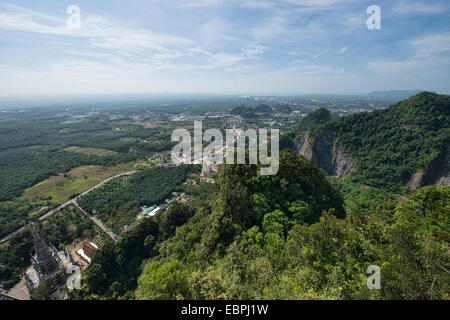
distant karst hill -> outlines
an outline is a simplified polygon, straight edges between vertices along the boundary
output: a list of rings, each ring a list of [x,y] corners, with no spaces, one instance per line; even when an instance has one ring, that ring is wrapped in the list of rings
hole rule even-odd
[[[423,92],[412,97],[395,104],[386,109],[360,113],[319,124],[314,124],[314,120],[318,115],[311,116],[311,123],[300,124],[300,128],[294,141],[294,149],[299,153],[307,158],[312,160],[329,174],[341,176],[352,173],[360,179],[362,183],[375,187],[384,188],[394,191],[404,190],[406,185],[411,191],[429,184],[448,185],[450,182],[449,170],[450,120],[450,96],[437,94],[429,92]]]
[[[254,116],[255,113],[269,113],[273,111],[273,109],[269,106],[265,104],[261,104],[253,108],[250,107],[240,106],[233,108],[230,113],[236,115],[240,115],[245,117],[245,116],[250,114]]]
[[[253,109],[254,112],[259,113],[269,113],[273,111],[271,107],[265,104],[262,104],[258,106]]]
[[[286,113],[288,114],[292,112],[292,111],[289,105],[287,104],[283,104],[285,105],[280,105],[277,109],[278,111],[282,113]]]
[[[297,128],[297,131],[301,133],[301,132],[305,132],[311,128],[312,126],[322,124],[327,122],[331,120],[331,114],[330,110],[327,109],[322,107],[323,108],[319,108],[305,116],[299,124]]]
[[[247,107],[243,106],[240,106],[233,108],[230,113],[236,115],[240,115],[245,113],[249,111],[248,110]]]
[[[367,94],[368,97],[373,98],[379,100],[395,102],[406,99],[417,94],[421,92],[423,92],[423,90],[390,90],[388,91],[377,91],[371,92]]]

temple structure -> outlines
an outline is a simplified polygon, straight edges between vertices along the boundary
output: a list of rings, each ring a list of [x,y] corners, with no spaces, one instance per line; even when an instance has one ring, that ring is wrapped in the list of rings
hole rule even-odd
[[[48,283],[55,291],[64,285],[67,278],[66,271],[67,266],[72,262],[71,255],[64,251],[58,252],[54,246],[48,246],[45,242],[39,235],[33,225],[31,223],[31,231],[34,239],[35,255],[31,258],[32,266],[25,271],[24,276],[29,293],[31,294],[35,288],[41,284]]]

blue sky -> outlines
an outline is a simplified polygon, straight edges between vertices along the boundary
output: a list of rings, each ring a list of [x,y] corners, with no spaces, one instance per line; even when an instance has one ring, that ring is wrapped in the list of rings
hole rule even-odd
[[[174,92],[179,93],[279,94],[362,93],[377,90],[404,89],[423,89],[450,94],[450,1],[416,0],[381,1],[349,0],[150,0],[69,1],[21,0],[4,2],[0,0],[0,95],[47,94],[144,93]],[[378,5],[381,9],[381,30],[369,30],[365,22],[369,16],[366,11],[368,5]],[[65,25],[69,16],[66,12],[69,5],[77,5],[81,10],[81,29],[70,29]]]

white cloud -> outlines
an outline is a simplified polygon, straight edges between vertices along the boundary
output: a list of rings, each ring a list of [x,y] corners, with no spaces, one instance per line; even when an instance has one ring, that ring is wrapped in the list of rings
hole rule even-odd
[[[341,54],[345,53],[348,49],[347,45],[346,47],[345,45],[342,49],[337,52],[337,54]]]
[[[48,15],[26,8],[16,5],[8,3],[0,2],[0,8],[4,8],[8,10],[14,10],[14,11],[26,14],[40,18],[57,23],[64,23],[64,19],[58,18]]]
[[[253,58],[256,56],[264,54],[268,47],[257,44],[252,44],[242,50],[242,53],[244,57],[249,58]]]
[[[355,0],[284,0],[283,2],[299,6],[310,7],[327,7],[334,6],[347,3],[354,1]]]
[[[280,39],[286,39],[280,37],[287,37],[291,38],[296,37],[292,29],[290,30],[288,25],[289,21],[287,16],[283,14],[277,14],[279,15],[274,15],[266,18],[259,24],[250,31],[253,37],[257,39],[267,40]]]
[[[170,71],[193,70],[209,70],[219,68],[227,68],[252,59],[264,53],[266,47],[256,44],[244,45],[235,52],[222,52],[215,50],[202,49],[191,39],[174,35],[157,33],[150,30],[125,27],[103,16],[95,15],[83,15],[81,30],[71,30],[67,29],[63,20],[15,6],[11,6],[12,11],[0,12],[0,29],[55,35],[59,35],[76,38],[86,38],[92,49],[83,54],[82,50],[65,50],[66,53],[81,57],[98,59],[106,58],[109,63],[118,66],[132,66],[148,71],[165,69]],[[211,30],[212,22],[203,29],[213,33],[209,35],[211,41],[224,38],[216,37],[218,33],[223,33],[221,27]],[[180,58],[196,58],[191,62],[179,62]],[[202,4],[212,4],[216,1],[207,1]]]
[[[0,94],[19,92],[54,93],[81,92],[150,92],[165,91],[244,92],[325,92],[368,90],[410,86],[425,88],[423,78],[439,87],[438,79],[443,79],[441,87],[448,87],[448,75],[450,68],[450,36],[446,32],[406,41],[400,40],[410,37],[405,30],[388,30],[370,35],[380,37],[379,47],[383,45],[383,37],[400,39],[399,45],[406,45],[408,56],[401,61],[400,54],[387,49],[366,64],[372,72],[357,72],[367,43],[367,56],[373,44],[364,35],[366,14],[364,5],[358,0],[167,0],[163,1],[149,0],[162,15],[153,21],[115,20],[109,16],[82,13],[82,29],[68,30],[63,19],[17,6],[0,4],[0,29],[9,42],[5,46],[0,67]],[[390,8],[397,8],[398,12],[391,12],[389,18],[394,14],[404,22],[411,22],[402,14],[409,11],[426,14],[437,13],[443,3],[418,1],[413,6],[405,7],[409,0],[390,4]],[[21,53],[13,57],[14,44],[25,47],[35,43],[39,46],[34,54]],[[122,19],[122,12],[117,13],[112,8],[110,13]],[[339,54],[348,59],[341,64]],[[383,9],[383,16],[387,18],[388,10]],[[432,30],[434,26],[427,26],[426,30]],[[355,66],[350,59],[355,59]],[[43,56],[49,52],[51,56]]]
[[[232,1],[228,0],[189,0],[187,1],[175,1],[175,3],[179,4],[184,7],[198,7],[202,8],[207,7],[215,7],[225,5],[230,2]]]
[[[445,32],[447,33],[433,34],[412,40],[410,44],[413,48],[417,57],[425,57],[437,55],[442,54],[450,54],[450,32]]]
[[[240,3],[241,6],[244,7],[255,9],[269,9],[273,8],[276,4],[272,1],[264,0],[242,0]]]
[[[423,72],[429,74],[434,73],[446,72],[444,67],[450,65],[450,32],[447,33],[433,34],[415,39],[408,42],[411,52],[411,56],[407,59],[399,61],[376,60],[376,61],[368,61],[368,68],[378,74],[385,75],[400,74],[409,75],[413,72],[419,72],[420,70],[423,76]],[[439,65],[439,69],[435,67]]]
[[[219,68],[228,68],[225,70],[235,72],[241,70],[235,65],[241,62],[251,59],[253,59],[265,53],[268,48],[257,43],[253,43],[243,48],[239,54],[221,53],[214,54],[205,50],[199,49],[195,49],[191,51],[196,52],[203,54],[208,57],[208,63],[203,65],[198,66],[198,69],[209,70]],[[233,66],[236,66],[235,68],[229,68]]]
[[[304,77],[307,76],[318,76],[320,75],[333,76],[341,74],[345,71],[343,68],[338,68],[334,66],[325,65],[311,64],[307,63],[302,60],[296,60],[292,67],[281,70],[282,73],[293,74]]]
[[[239,34],[234,34],[235,31],[232,25],[216,17],[213,17],[199,28],[200,34],[199,41],[203,41],[204,45],[211,47],[220,48],[230,43],[235,43],[237,44],[245,42],[240,39]]]
[[[413,0],[415,1],[407,0],[399,0],[395,2],[394,12],[397,14],[407,15],[416,14],[427,14],[429,15],[440,14],[449,10],[450,6],[441,2],[436,3],[435,1],[427,1]]]
[[[331,10],[337,7],[351,3],[357,3],[359,0],[187,0],[183,1],[175,0],[166,0],[166,3],[170,3],[172,5],[187,8],[217,8],[229,6],[238,6],[246,8],[258,10],[262,9],[266,10],[270,10],[294,7],[294,9],[307,10],[311,8],[318,10]]]
[[[312,48],[310,51],[300,50],[293,49],[288,51],[287,54],[293,56],[302,56],[307,57],[311,59],[316,59],[326,57],[330,57],[343,54],[348,51],[348,46],[345,46],[338,50],[331,50],[324,48]]]

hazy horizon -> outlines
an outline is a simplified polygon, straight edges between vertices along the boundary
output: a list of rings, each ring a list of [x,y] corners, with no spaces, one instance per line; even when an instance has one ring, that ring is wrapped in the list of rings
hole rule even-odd
[[[58,98],[77,97],[81,98],[116,97],[138,98],[169,97],[189,97],[193,96],[218,97],[286,97],[321,96],[348,96],[363,97],[375,92],[387,93],[392,92],[404,92],[427,91],[439,94],[450,95],[450,90],[445,92],[433,90],[419,89],[406,89],[402,90],[392,89],[387,90],[372,90],[365,92],[344,92],[336,93],[323,91],[319,93],[309,92],[277,92],[246,92],[248,93],[235,92],[228,93],[212,92],[146,92],[102,93],[104,92],[94,93],[81,93],[51,94],[44,94],[0,95],[0,100],[5,100],[43,98]]]

